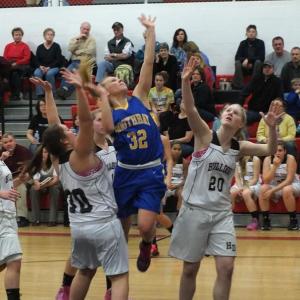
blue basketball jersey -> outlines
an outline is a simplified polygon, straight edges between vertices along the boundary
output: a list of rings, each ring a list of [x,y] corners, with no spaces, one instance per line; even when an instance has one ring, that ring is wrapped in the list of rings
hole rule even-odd
[[[128,104],[126,108],[113,108],[113,117],[115,129],[113,137],[114,137],[114,146],[117,152],[117,160],[123,163],[132,165],[145,164],[159,158],[162,159],[163,155],[163,147],[158,128],[151,116],[150,112],[137,97],[132,96],[128,101]]]

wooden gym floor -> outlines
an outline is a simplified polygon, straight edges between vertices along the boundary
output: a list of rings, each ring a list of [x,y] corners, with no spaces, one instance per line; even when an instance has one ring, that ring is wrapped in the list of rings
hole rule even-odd
[[[274,229],[270,232],[248,232],[244,229],[237,229],[238,245],[238,256],[236,260],[230,299],[237,300],[300,300],[300,232],[289,232],[285,229]],[[23,250],[23,257],[21,275],[21,286],[22,300],[53,300],[61,282],[65,261],[70,252],[70,240],[69,229],[61,226],[50,228],[41,225],[40,227],[29,227],[20,230],[20,237]],[[181,268],[181,262],[167,256],[169,242],[169,238],[164,239],[159,242],[160,256],[153,259],[149,270],[145,273],[138,272],[136,268],[136,261],[139,239],[137,235],[137,231],[134,227],[131,231],[129,246],[130,276],[130,299],[137,300],[169,300],[178,299],[178,290]],[[197,280],[197,289],[194,299],[200,299],[207,300],[212,299],[212,288],[215,277],[214,259],[210,257],[203,260]],[[103,299],[105,288],[105,278],[100,268],[92,283],[86,299],[97,300]],[[3,279],[4,271],[0,275],[0,299],[6,299],[5,291],[3,285]],[[159,238],[165,236],[169,233],[163,229],[158,229]]]

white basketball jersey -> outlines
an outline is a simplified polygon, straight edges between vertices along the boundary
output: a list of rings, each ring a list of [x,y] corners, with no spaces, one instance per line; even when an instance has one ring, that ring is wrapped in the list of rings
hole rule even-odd
[[[92,221],[96,221],[114,216],[117,212],[117,205],[115,201],[114,194],[111,182],[109,181],[109,177],[104,163],[101,159],[102,168],[87,176],[81,176],[75,173],[71,168],[69,162],[69,158],[70,152],[60,158],[59,167],[59,177],[63,187],[68,202],[69,218],[71,223],[87,222]]]
[[[207,149],[194,153],[188,170],[188,174],[183,191],[183,199],[187,204],[214,211],[231,210],[230,189],[231,183],[234,173],[239,153],[239,144],[236,140],[232,140],[231,148],[225,152],[223,150],[217,138],[217,134],[213,131],[213,139]]]
[[[13,187],[13,180],[11,172],[4,162],[0,159],[0,190],[2,191],[7,190],[11,190]],[[11,215],[12,217],[16,216],[16,207],[14,202],[0,197],[0,212]]]
[[[109,177],[111,180],[111,184],[112,184],[114,176],[115,169],[117,164],[116,151],[113,145],[109,142],[109,145],[107,150],[105,149],[99,148],[101,147],[96,146],[96,154],[99,158],[103,160],[107,168],[108,173]]]
[[[182,183],[183,179],[183,165],[182,163],[180,164],[175,164],[172,169],[172,173],[171,182],[173,184],[178,184]]]

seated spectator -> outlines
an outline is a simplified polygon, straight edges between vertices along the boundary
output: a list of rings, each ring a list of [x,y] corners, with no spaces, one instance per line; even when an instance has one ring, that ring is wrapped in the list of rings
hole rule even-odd
[[[71,131],[76,135],[78,135],[79,131],[79,120],[78,115],[77,113],[73,115],[72,120],[72,124]]]
[[[161,114],[160,118],[161,130],[166,137],[167,135],[171,143],[175,140],[181,142],[182,156],[185,158],[191,154],[192,154],[194,148],[193,139],[193,133],[188,123],[187,116],[185,112],[183,100],[181,100],[179,112],[175,111],[169,111]]]
[[[191,84],[193,96],[194,97],[195,105],[200,115],[206,122],[210,122],[214,120],[216,115],[216,113],[214,105],[215,105],[211,90],[205,81],[206,76],[203,69],[199,66],[193,71]]]
[[[140,73],[140,70],[144,60],[145,47],[145,43],[144,45],[142,45],[140,49],[135,53],[134,62],[134,73],[136,77],[138,77]],[[159,50],[159,46],[160,44],[157,40],[155,43],[155,54],[158,54]],[[146,34],[144,32],[143,36],[145,40],[146,38]]]
[[[255,156],[251,157],[247,156],[242,156],[237,164],[235,171],[235,184],[232,186],[230,191],[233,208],[234,208],[236,202],[240,200],[244,200],[246,206],[252,217],[252,221],[246,226],[247,230],[257,230],[259,226],[259,214],[257,205],[256,200],[258,199],[260,187],[260,176],[261,162],[259,158]]]
[[[285,50],[284,49],[284,40],[281,36],[277,36],[272,39],[272,46],[274,50],[274,51],[267,55],[265,59],[266,61],[270,61],[273,64],[274,68],[274,74],[278,77],[280,77],[282,69],[285,64],[290,61],[291,57],[289,52]]]
[[[293,117],[297,125],[300,118],[300,78],[294,78],[291,82],[291,87],[292,91],[284,95],[286,106],[286,112]]]
[[[196,43],[192,41],[188,41],[183,45],[183,49],[186,53],[186,55],[187,61],[188,61],[190,57],[195,55],[196,53],[200,53],[201,56],[203,60],[205,65],[210,66],[209,59],[207,55],[203,52],[201,51]]]
[[[24,36],[24,32],[21,27],[17,27],[12,30],[12,36],[15,42],[10,43],[5,46],[4,53],[4,57],[11,65],[9,83],[10,83],[11,99],[9,100],[20,100],[20,95],[22,84],[22,79],[25,75],[29,75],[30,71],[30,62],[31,54],[29,46],[26,43],[22,42],[23,34]]]
[[[58,206],[58,202],[60,194],[61,188],[60,189],[59,179],[53,166],[49,154],[44,146],[40,146],[36,152],[33,158],[26,169],[33,180],[33,184],[30,190],[30,197],[32,213],[32,225],[36,226],[39,225],[41,220],[40,215],[40,204],[41,196],[46,194],[50,194],[50,205],[48,227],[56,226],[56,222]],[[48,182],[44,181],[48,178]]]
[[[277,151],[274,156],[269,156],[264,159],[263,166],[263,181],[264,183],[261,187],[259,198],[259,202],[263,219],[263,224],[261,228],[263,230],[271,230],[271,222],[269,216],[270,204],[270,200],[277,201],[282,197],[286,208],[290,217],[290,222],[288,226],[288,230],[299,230],[298,221],[296,215],[296,202],[295,197],[300,196],[300,184],[298,176],[296,173],[297,163],[294,156],[287,154],[284,144],[280,141],[277,147]]]
[[[284,92],[290,92],[291,90],[291,80],[295,78],[300,78],[300,47],[293,47],[291,51],[291,61],[290,61],[283,66],[281,74],[281,78],[283,83]]]
[[[285,112],[285,103],[280,99],[276,99],[272,101],[278,109],[282,115],[279,119],[276,127],[278,135],[278,140],[284,143],[288,154],[294,155],[296,158],[297,152],[295,142],[296,132],[296,128],[294,120],[290,115]],[[258,126],[256,138],[258,143],[267,143],[269,135],[268,127],[263,119],[261,119]]]
[[[196,58],[197,63],[198,61],[198,66],[202,69],[205,76],[204,75],[203,80],[207,85],[210,89],[212,92],[213,90],[213,86],[215,82],[215,77],[212,68],[204,63],[204,61],[200,53],[196,53],[192,55]]]
[[[30,141],[29,149],[33,155],[36,151],[37,147],[41,144],[44,131],[48,128],[49,124],[48,124],[46,108],[46,104],[45,100],[38,100],[38,101],[35,108],[37,113],[38,114],[34,115],[30,121],[26,135],[27,139]],[[62,123],[63,123],[62,119],[60,118]]]
[[[53,41],[55,35],[55,31],[51,28],[44,29],[43,35],[45,42],[38,46],[36,53],[36,61],[38,68],[34,72],[34,76],[41,78],[51,83],[52,89],[55,95],[56,88],[55,85],[55,77],[59,72],[59,68],[63,67],[62,66],[62,55],[60,45]],[[36,94],[38,99],[44,99],[44,89],[40,86],[36,86]]]
[[[168,80],[168,74],[164,71],[160,72],[155,75],[155,86],[150,89],[148,96],[149,101],[153,103],[158,114],[164,111],[166,111],[170,110],[170,105],[174,103],[174,95],[173,91],[169,88],[165,86],[165,85]]]
[[[91,63],[95,63],[96,59],[96,42],[94,38],[90,35],[91,25],[87,22],[83,22],[80,27],[80,32],[79,36],[72,38],[69,43],[68,49],[71,53],[71,62],[68,66],[67,69],[71,70],[79,68],[80,61],[83,59],[87,60]],[[60,87],[57,91],[57,96],[64,100],[70,96],[73,92],[75,88],[70,84],[63,79]]]
[[[166,86],[170,88],[175,92],[177,88],[177,84],[178,66],[176,57],[172,55],[170,55],[169,51],[169,47],[167,43],[161,43],[159,49],[159,53],[156,55],[156,59],[153,68],[153,73],[154,75],[162,71],[166,71],[169,77],[167,83],[166,81]]]
[[[4,92],[9,90],[9,77],[11,66],[11,65],[4,57],[0,56],[0,98],[2,99]]]
[[[177,60],[178,66],[180,73],[183,69],[184,65],[187,60],[186,57],[186,53],[183,48],[183,46],[187,41],[188,38],[185,30],[181,28],[180,28],[176,30],[173,37],[173,41],[172,46],[170,50],[170,53],[175,56]]]
[[[232,83],[233,88],[238,89],[242,89],[244,86],[244,75],[251,75],[253,77],[260,73],[261,69],[261,65],[265,58],[265,46],[263,41],[257,38],[257,30],[255,25],[249,25],[246,30],[246,34],[247,38],[245,40],[241,41],[235,56],[235,71]]]
[[[32,156],[31,152],[23,146],[16,143],[16,139],[12,133],[5,133],[2,137],[2,148],[0,151],[0,155],[5,162],[5,163],[10,170],[12,174],[14,179],[18,177],[20,173],[24,173],[24,167],[31,158]],[[18,227],[24,227],[29,226],[28,216],[28,212],[26,199],[26,195],[27,191],[25,183],[21,182],[15,189],[20,193],[20,198],[16,202],[18,222]]]
[[[123,24],[119,22],[115,22],[112,27],[114,34],[114,38],[109,40],[104,51],[104,60],[98,63],[98,68],[95,81],[98,83],[102,81],[107,73],[113,73],[116,68],[120,65],[124,64],[129,65],[133,67],[134,60],[133,51],[133,43],[127,38],[123,35],[124,29]]]
[[[247,118],[247,125],[257,122],[261,119],[260,112],[266,113],[267,112],[271,102],[276,98],[283,98],[282,84],[280,79],[274,75],[274,70],[272,62],[265,61],[263,65],[262,72],[251,79],[251,80],[242,91],[240,97],[239,102],[244,104],[247,97],[251,95],[251,97],[248,103]]]

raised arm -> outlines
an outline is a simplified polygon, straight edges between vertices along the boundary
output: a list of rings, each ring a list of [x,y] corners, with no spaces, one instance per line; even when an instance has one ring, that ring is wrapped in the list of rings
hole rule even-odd
[[[64,79],[69,83],[76,87],[76,91],[78,111],[79,126],[80,130],[79,131],[74,149],[75,153],[77,154],[79,158],[85,158],[91,153],[93,153],[94,146],[93,137],[93,120],[92,116],[90,112],[89,105],[85,90],[83,88],[83,83],[79,73],[77,70],[71,71],[66,69],[61,72]]]
[[[98,101],[96,102],[100,103],[100,107],[102,112],[102,127],[103,125],[105,131],[109,134],[113,132],[114,128],[114,124],[112,114],[112,112],[108,98],[108,94],[106,90],[99,84],[97,86],[91,83],[87,83],[89,84],[85,84],[84,88],[90,92],[92,96],[96,97]]]
[[[155,51],[155,43],[156,39],[155,32],[155,18],[148,17],[147,19],[145,15],[141,15],[139,19],[142,25],[146,28],[145,51],[144,61],[141,70],[140,74],[139,81],[133,92],[133,95],[139,97],[142,101],[147,100],[147,97],[152,84],[152,79],[153,67]]]
[[[33,77],[35,78],[30,78],[30,80],[34,85],[38,86],[38,85],[43,87],[45,92],[46,109],[47,113],[47,117],[49,125],[57,124],[61,124],[61,121],[59,117],[55,101],[53,96],[51,84],[47,81],[43,81],[43,80],[37,77]]]
[[[188,63],[184,68],[182,74],[182,101],[184,101],[184,105],[190,127],[194,133],[195,143],[195,151],[202,149],[208,146],[211,141],[212,135],[210,130],[207,124],[200,116],[195,106],[190,81],[191,76],[197,64],[195,58],[191,57]]]
[[[269,128],[269,136],[266,144],[255,144],[248,141],[240,141],[240,155],[259,156],[267,156],[271,155],[275,153],[277,148],[277,142],[276,125],[279,118],[285,113],[279,113],[280,111],[278,105],[272,102],[268,112],[265,116],[263,112],[260,113],[266,124]]]

